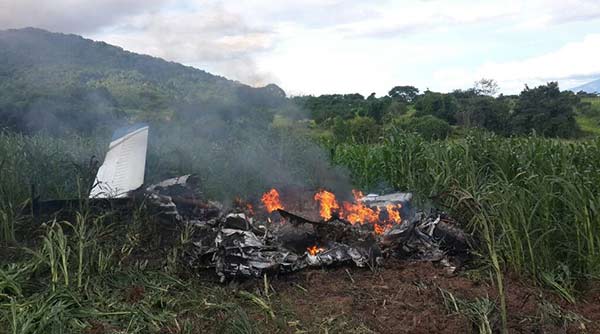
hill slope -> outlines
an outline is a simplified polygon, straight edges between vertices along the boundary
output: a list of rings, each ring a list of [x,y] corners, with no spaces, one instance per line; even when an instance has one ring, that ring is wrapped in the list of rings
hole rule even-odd
[[[51,132],[86,131],[121,118],[149,121],[159,121],[170,120],[189,113],[226,112],[232,118],[231,112],[253,117],[252,113],[279,105],[285,101],[285,92],[274,84],[261,88],[254,88],[201,70],[149,56],[136,54],[102,42],[97,42],[74,35],[55,33],[33,28],[0,31],[0,126],[30,132],[44,129]]]
[[[570,90],[574,92],[585,91],[583,92],[590,93],[600,93],[600,79],[598,79],[587,83],[583,85],[578,86],[571,89]]]

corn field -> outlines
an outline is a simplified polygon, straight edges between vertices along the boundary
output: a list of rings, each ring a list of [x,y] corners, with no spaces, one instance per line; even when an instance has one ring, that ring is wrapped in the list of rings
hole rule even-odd
[[[143,208],[127,222],[116,224],[108,217],[92,217],[80,211],[71,222],[48,221],[32,235],[26,234],[32,224],[20,209],[30,197],[30,183],[46,198],[84,198],[94,175],[93,155],[101,158],[108,142],[93,138],[75,137],[67,139],[0,133],[0,240],[1,250],[14,250],[0,255],[0,333],[75,333],[94,327],[94,318],[106,324],[134,333],[158,332],[165,328],[177,328],[176,333],[193,333],[202,323],[225,332],[250,333],[261,332],[253,323],[257,314],[275,327],[280,326],[273,318],[288,311],[270,300],[269,288],[254,294],[229,292],[224,288],[183,281],[172,274],[178,271],[177,257],[186,241],[184,230],[176,245],[161,251],[158,240],[152,239],[151,217],[145,216]],[[375,144],[342,143],[328,146],[334,164],[348,168],[355,186],[366,191],[389,190],[411,191],[417,196],[417,204],[442,206],[466,224],[479,241],[480,263],[492,272],[501,295],[504,273],[508,271],[534,279],[540,285],[554,290],[566,300],[575,302],[580,285],[600,277],[600,140],[564,141],[534,137],[505,138],[483,133],[473,133],[463,138],[441,141],[426,141],[417,135],[407,134],[394,135]],[[257,141],[260,151],[247,155],[218,155],[174,150],[164,142],[156,145],[149,154],[147,167],[149,178],[158,179],[173,173],[199,172],[210,189],[207,193],[220,194],[218,181],[230,178],[247,193],[258,193],[263,185],[241,169],[244,165],[235,166],[236,178],[216,175],[234,159],[252,159],[269,154],[274,163],[287,163],[298,178],[313,178],[310,183],[319,184],[324,174],[314,176],[292,166],[306,162],[301,156],[291,157],[299,142],[283,136],[289,142]],[[137,285],[146,287],[140,301],[133,304],[116,293],[134,287],[131,298],[136,299],[135,289]],[[143,248],[157,249],[159,263],[150,263],[135,256]],[[191,314],[190,323],[178,322],[176,314]],[[213,145],[207,149],[230,152],[226,148]],[[315,161],[326,159],[320,151],[315,151]],[[216,313],[226,317],[227,322],[213,318]],[[198,142],[187,144],[195,148],[208,143]],[[308,142],[300,142],[305,149],[313,148]],[[500,300],[500,310],[506,314],[504,302]],[[225,184],[223,188],[233,189],[234,184]],[[211,162],[216,155],[224,159]]]
[[[504,138],[489,134],[474,133],[461,139],[429,142],[414,135],[392,136],[375,145],[342,144],[335,147],[333,158],[334,162],[348,167],[356,184],[363,189],[373,189],[382,184],[395,189],[414,192],[423,202],[434,201],[471,223],[472,228],[491,248],[502,268],[531,275],[543,283],[559,290],[571,299],[577,283],[600,274],[600,140],[576,141],[562,141],[537,137],[519,138]]]

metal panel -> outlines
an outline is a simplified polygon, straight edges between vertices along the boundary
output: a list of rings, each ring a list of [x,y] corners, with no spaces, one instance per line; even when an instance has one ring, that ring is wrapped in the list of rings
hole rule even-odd
[[[99,169],[96,176],[95,185],[90,194],[90,198],[116,198],[127,197],[127,193],[138,188],[143,185],[146,158],[148,134],[148,126],[142,125],[138,125],[131,127],[117,130],[110,145],[103,164]]]

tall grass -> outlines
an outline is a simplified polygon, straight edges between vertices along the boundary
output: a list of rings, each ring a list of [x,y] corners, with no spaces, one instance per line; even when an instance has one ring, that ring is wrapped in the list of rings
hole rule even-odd
[[[123,221],[116,226],[106,224],[103,217],[95,217],[83,212],[78,212],[72,223],[53,221],[43,226],[39,244],[28,250],[17,262],[9,264],[0,256],[0,334],[71,333],[183,333],[213,332],[216,327],[227,333],[257,333],[262,332],[254,317],[250,317],[248,312],[255,316],[265,313],[265,304],[252,304],[248,302],[248,295],[236,295],[226,288],[202,285],[196,278],[183,282],[177,277],[183,273],[171,268],[164,268],[168,250],[158,248],[159,233],[152,233],[154,224],[149,213],[139,213],[134,222]],[[182,247],[189,239],[189,230],[182,230],[177,247]],[[131,243],[131,233],[144,238],[143,242]],[[146,231],[142,235],[133,229]],[[254,302],[264,300],[256,296]],[[153,243],[147,238],[154,238]],[[269,322],[271,327],[277,325]],[[242,309],[240,305],[248,305]]]
[[[483,239],[485,252],[502,293],[502,271],[509,270],[533,277],[540,283],[555,289],[569,301],[575,300],[578,284],[600,275],[600,140],[562,141],[535,137],[521,138],[502,138],[490,134],[474,133],[462,139],[430,142],[411,134],[392,135],[376,144],[367,145],[347,143],[330,147],[334,163],[348,167],[355,185],[366,190],[376,190],[384,187],[414,192],[422,203],[436,201],[470,224],[471,230]],[[137,222],[119,233],[119,241],[108,247],[98,242],[108,234],[95,219],[82,212],[72,223],[52,222],[48,224],[40,246],[32,250],[33,258],[21,265],[0,267],[0,325],[8,325],[13,333],[54,332],[51,327],[76,329],[89,328],[92,317],[117,317],[119,324],[142,332],[165,326],[176,319],[166,311],[153,309],[151,305],[141,309],[125,304],[118,297],[106,295],[115,288],[102,280],[108,273],[127,277],[129,283],[146,265],[140,264],[133,275],[125,265],[136,251],[148,244],[136,228],[145,218],[134,218]],[[45,198],[76,198],[84,195],[93,176],[90,155],[102,156],[108,140],[77,137],[65,139],[0,133],[0,243],[32,237],[19,234],[22,221],[19,208],[30,198],[29,184],[34,183]],[[236,148],[237,143],[221,146],[199,141],[188,145],[201,147],[195,155],[193,150],[177,151],[181,143],[154,143],[148,159],[148,179],[153,180],[182,173],[199,172],[209,194],[223,195],[239,189],[244,194],[259,194],[271,174],[267,169],[255,180],[256,167],[252,160],[263,157],[287,172],[273,175],[281,183],[291,174],[296,179],[311,178],[310,183],[319,184],[330,171],[319,173],[322,151],[316,150],[314,162],[303,161],[304,154],[294,157],[294,150],[312,149],[311,144],[293,139],[259,138],[252,154]],[[167,272],[176,270],[177,249],[172,249]],[[28,285],[32,277],[43,277],[33,290]],[[173,301],[158,293],[162,306]],[[507,310],[502,298],[498,304],[502,312]],[[179,243],[185,245],[187,238],[184,232]],[[306,163],[301,169],[293,166]],[[160,287],[164,293],[171,288]],[[101,300],[113,300],[107,305]],[[236,167],[227,166],[236,161]]]
[[[488,134],[475,133],[463,139],[448,141],[426,141],[415,135],[394,135],[372,145],[342,144],[331,148],[334,162],[348,167],[357,186],[366,189],[373,189],[384,184],[391,188],[411,191],[423,199],[433,196],[472,223],[476,232],[482,232],[484,226],[489,226],[501,267],[531,274],[542,281],[566,286],[565,292],[574,288],[573,280],[600,276],[600,171],[600,140],[569,142],[535,137],[507,139]],[[102,156],[107,140],[77,137],[60,139],[43,136],[23,136],[5,132],[0,134],[0,241],[15,239],[20,206],[29,198],[29,184],[34,183],[45,198],[75,198],[84,195],[93,177],[88,167],[91,155]],[[206,150],[225,150],[222,146],[206,147],[201,149],[181,151],[182,157],[175,156],[181,143],[172,139],[153,144],[148,163],[148,178],[152,180],[187,172],[199,172],[209,193],[216,194],[235,191],[235,184],[248,179],[247,184],[240,185],[240,192],[260,193],[263,181],[252,180],[252,172],[244,172],[242,167],[252,165],[250,160],[271,154],[268,158],[299,178],[314,177],[310,182],[319,183],[324,175],[311,176],[303,169],[292,170],[289,166],[303,164],[291,158],[294,149],[311,148],[309,144],[297,139],[262,139],[253,147],[262,147],[251,155],[202,153]],[[237,159],[242,160],[237,167],[227,169],[228,176],[218,175],[224,166]],[[315,151],[315,160],[325,159],[320,152]],[[274,175],[280,183],[286,175]],[[223,189],[216,190],[223,179]],[[208,158],[218,158],[211,163]],[[274,158],[281,154],[281,161]]]
[[[502,266],[520,273],[528,273],[542,281],[548,276],[559,277],[569,291],[574,280],[600,276],[600,170],[600,139],[572,142],[535,137],[521,138],[502,138],[490,134],[474,133],[463,139],[429,142],[413,135],[393,136],[376,145],[343,144],[335,148],[334,161],[349,167],[358,186],[369,189],[384,182],[396,189],[412,191],[424,199],[431,197],[470,221],[474,230],[485,237],[485,228],[490,227],[493,247],[490,251],[497,252]]]

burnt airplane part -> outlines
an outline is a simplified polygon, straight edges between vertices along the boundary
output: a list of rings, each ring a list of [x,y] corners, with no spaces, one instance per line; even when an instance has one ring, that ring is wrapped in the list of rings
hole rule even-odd
[[[191,268],[200,269],[213,268],[222,281],[233,278],[248,277],[260,277],[265,274],[279,274],[293,272],[309,267],[315,267],[352,264],[358,267],[373,267],[381,264],[389,256],[411,260],[425,261],[458,262],[449,260],[450,243],[443,243],[441,237],[453,240],[452,249],[454,256],[468,256],[469,246],[464,233],[459,228],[447,228],[435,234],[439,226],[453,224],[448,218],[441,220],[442,214],[419,212],[380,235],[375,234],[367,225],[351,224],[339,218],[333,218],[327,221],[314,221],[282,209],[276,210],[285,222],[271,223],[258,222],[242,213],[233,213],[220,217],[215,221],[198,224],[198,220],[194,223],[199,229],[193,236],[193,241],[184,258]]]
[[[188,227],[194,232],[182,258],[191,270],[213,269],[222,281],[234,278],[261,277],[266,274],[281,274],[293,272],[306,268],[349,264],[359,267],[376,267],[389,257],[421,261],[438,261],[442,263],[459,263],[468,256],[472,243],[469,235],[464,233],[445,213],[417,211],[412,207],[412,193],[398,193],[379,195],[371,194],[364,196],[356,191],[354,203],[345,202],[340,207],[332,193],[321,191],[321,210],[326,209],[319,220],[312,220],[282,208],[277,191],[273,189],[262,199],[271,201],[265,206],[270,215],[257,219],[248,215],[248,210],[236,209],[225,210],[221,203],[206,200],[199,191],[198,179],[191,174],[169,179],[144,187],[143,183],[148,133],[148,126],[136,126],[116,132],[88,199],[82,200],[32,201],[32,212],[37,215],[50,213],[62,210],[77,210],[84,203],[99,210],[131,210],[137,201],[148,203],[168,225],[171,231]]]

